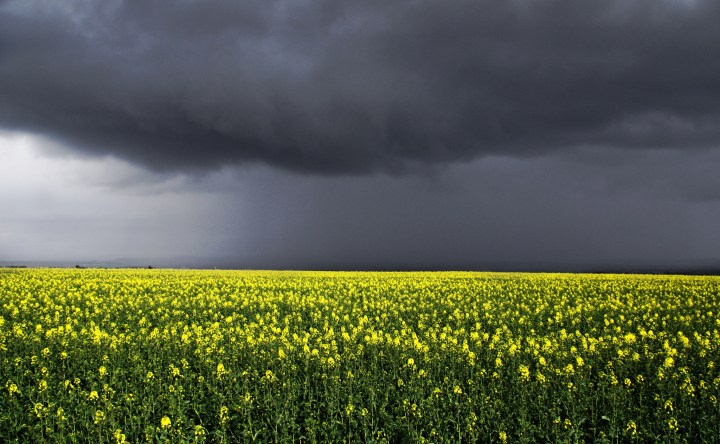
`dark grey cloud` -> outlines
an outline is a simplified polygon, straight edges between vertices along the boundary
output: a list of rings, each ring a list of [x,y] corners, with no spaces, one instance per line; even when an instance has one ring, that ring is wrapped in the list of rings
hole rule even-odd
[[[226,165],[261,163],[295,171],[328,174],[391,172],[473,159],[485,155],[532,156],[579,146],[607,146],[623,149],[655,148],[688,149],[719,146],[720,127],[720,2],[709,0],[604,0],[356,1],[344,0],[270,1],[61,1],[0,0],[0,127],[44,134],[89,155],[113,155],[156,170],[207,170]]]

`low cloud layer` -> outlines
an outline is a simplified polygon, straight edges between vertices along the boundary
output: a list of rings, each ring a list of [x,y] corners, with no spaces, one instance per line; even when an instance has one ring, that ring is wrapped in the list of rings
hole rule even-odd
[[[334,175],[385,172],[394,173],[497,154],[518,157],[534,156],[581,146],[633,150],[647,148],[690,150],[720,145],[720,4],[711,0],[600,0],[365,1],[312,0],[308,1],[90,1],[0,0],[0,128],[48,136],[85,155],[111,155],[154,170],[203,172],[224,166],[259,163],[299,172]]]

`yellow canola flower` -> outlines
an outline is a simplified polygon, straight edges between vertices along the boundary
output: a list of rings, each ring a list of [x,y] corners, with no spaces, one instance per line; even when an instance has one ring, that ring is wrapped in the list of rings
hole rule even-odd
[[[635,436],[637,433],[637,427],[636,423],[632,420],[628,421],[628,422],[626,426],[626,433],[630,435],[631,436]]]
[[[664,404],[664,409],[670,412],[672,412],[674,409],[672,400],[666,400]]]
[[[33,411],[38,418],[40,418],[44,417],[45,413],[45,407],[43,403],[34,403]]]
[[[499,438],[502,444],[503,442],[503,444],[507,443],[508,437],[507,438],[507,433],[504,431],[500,431],[499,434]]]
[[[126,436],[123,432],[122,429],[117,429],[114,431],[114,435],[116,442],[116,444],[125,444],[128,442]]]
[[[229,410],[227,406],[224,405],[220,407],[219,414],[219,418],[221,425],[223,425],[227,422],[228,418],[228,414]]]
[[[12,382],[8,382],[7,384],[7,388],[10,395],[20,394],[20,392],[17,385],[16,384]]]
[[[524,365],[520,365],[518,369],[518,371],[522,380],[527,381],[529,380],[530,376],[530,370],[528,366]]]

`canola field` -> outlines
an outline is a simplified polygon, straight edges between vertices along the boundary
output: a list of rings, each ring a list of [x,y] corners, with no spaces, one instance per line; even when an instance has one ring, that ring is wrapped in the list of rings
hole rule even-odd
[[[0,442],[503,442],[720,442],[720,277],[482,273],[402,273],[122,270],[0,269]]]

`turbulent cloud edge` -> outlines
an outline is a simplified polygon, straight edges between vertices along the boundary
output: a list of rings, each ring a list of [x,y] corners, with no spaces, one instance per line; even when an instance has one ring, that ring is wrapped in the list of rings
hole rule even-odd
[[[489,155],[530,156],[581,146],[608,146],[625,149],[716,147],[720,141],[720,20],[720,3],[712,1],[600,0],[577,2],[568,0],[355,2],[321,0],[305,2],[186,2],[170,5],[162,1],[56,2],[0,1],[0,127],[46,135],[85,155],[113,155],[155,170],[181,171],[204,170],[246,163],[261,163],[305,173],[336,174],[397,173]]]

